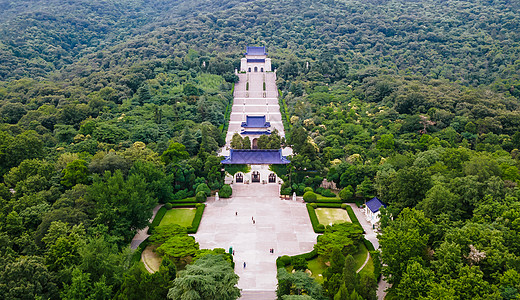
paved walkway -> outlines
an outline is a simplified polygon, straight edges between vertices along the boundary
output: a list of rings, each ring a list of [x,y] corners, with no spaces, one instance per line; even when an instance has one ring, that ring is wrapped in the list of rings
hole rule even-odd
[[[273,296],[277,285],[275,260],[280,255],[295,255],[311,251],[316,242],[317,236],[313,231],[304,202],[285,200],[279,200],[279,184],[233,184],[233,198],[208,201],[198,232],[194,235],[201,248],[223,248],[227,250],[232,246],[235,251],[235,272],[240,276],[238,287],[245,291],[244,295],[254,293],[251,291],[266,291]],[[268,250],[272,248],[276,251],[273,255]],[[254,225],[252,221],[252,216],[256,220]],[[246,267],[242,266],[245,261]]]
[[[137,249],[140,244],[147,238],[150,236],[147,232],[148,230],[148,225],[146,228],[139,230],[138,231],[131,242],[130,246],[133,250]],[[153,221],[154,218],[158,211],[163,205],[164,204],[158,204],[153,210],[153,214],[149,222]]]
[[[377,234],[372,227],[372,225],[367,221],[364,213],[353,203],[348,203],[352,207],[355,214],[363,228],[365,232],[365,238],[373,244],[375,249],[379,249],[379,243],[377,238]],[[386,294],[385,290],[386,291],[390,286],[383,278],[379,281],[378,286],[377,295],[378,299],[383,300]]]

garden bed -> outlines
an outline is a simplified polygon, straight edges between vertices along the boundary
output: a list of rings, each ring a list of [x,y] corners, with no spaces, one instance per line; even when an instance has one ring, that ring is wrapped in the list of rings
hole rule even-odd
[[[315,210],[319,223],[324,225],[324,226],[336,223],[351,222],[350,218],[346,210],[345,210],[341,208],[327,208],[319,207],[315,209]]]

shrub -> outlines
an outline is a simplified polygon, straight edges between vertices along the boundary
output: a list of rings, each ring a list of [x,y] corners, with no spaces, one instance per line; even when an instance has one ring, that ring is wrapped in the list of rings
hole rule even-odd
[[[305,187],[304,192],[304,193],[307,192],[313,192],[313,191],[312,187]]]
[[[341,204],[342,202],[342,200],[337,198],[317,198],[316,202],[319,203],[336,203]]]
[[[345,202],[351,200],[354,194],[354,191],[351,185],[348,186],[344,188],[340,191],[339,196],[341,199],[341,200]]]
[[[205,202],[207,198],[207,196],[204,191],[199,191],[196,195],[196,202],[201,203]]]
[[[196,208],[196,212],[194,218],[192,222],[192,225],[187,228],[187,232],[191,234],[193,234],[197,232],[202,218],[205,207],[205,204],[199,203],[198,202],[195,206]]]
[[[172,204],[171,203],[167,203],[164,205],[164,209],[165,207],[168,211],[169,210],[172,208]]]
[[[280,262],[281,262],[283,266],[287,266],[291,264],[292,262],[292,260],[290,256],[286,255],[285,255],[281,257],[280,258]]]
[[[315,192],[321,195],[324,191],[325,189],[322,187],[318,187]]]
[[[319,224],[318,223],[317,228],[321,230],[325,230],[325,226],[323,224]]]
[[[223,185],[219,192],[219,196],[223,198],[229,198],[232,194],[232,189],[230,185],[226,184],[224,185]]]
[[[197,196],[200,191],[204,192],[207,198],[208,197],[211,195],[211,191],[207,185],[208,184],[202,183],[200,183],[197,187],[195,191],[195,193]]]
[[[363,238],[363,242],[366,247],[369,251],[375,251],[375,248],[372,243],[365,238]]]
[[[358,225],[362,228],[362,227],[353,210],[352,207],[348,206],[346,208],[348,214],[350,218],[352,223]]]
[[[324,231],[324,229],[322,229],[318,228],[319,223],[315,210],[311,205],[312,204],[307,204],[306,206],[308,211],[309,217],[315,233],[323,233]]]
[[[284,195],[291,195],[292,190],[289,186],[288,188],[285,188],[281,190],[281,194]]]
[[[315,209],[319,206],[315,203],[311,203],[310,205]]]
[[[381,274],[382,265],[381,258],[381,253],[378,251],[369,251],[370,254],[373,260],[374,268],[374,276],[377,282],[378,281],[379,281]]]
[[[167,210],[163,205],[158,211],[154,219],[150,225],[149,226],[147,233],[150,234],[154,231],[152,230],[159,225],[162,219],[166,213],[167,211]]]
[[[336,197],[336,193],[335,195],[330,189],[328,189],[324,190],[321,194],[322,196],[327,197]]]
[[[317,196],[314,192],[305,192],[303,196],[304,201],[310,203],[316,202]]]
[[[341,204],[341,208],[344,209],[346,209],[348,205],[346,204]]]
[[[297,259],[293,259],[293,268],[296,270],[300,270],[304,271],[306,270],[308,265],[306,259],[302,257],[298,257]]]

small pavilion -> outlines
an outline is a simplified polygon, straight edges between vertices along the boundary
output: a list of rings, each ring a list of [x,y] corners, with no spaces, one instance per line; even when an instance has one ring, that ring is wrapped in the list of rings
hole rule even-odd
[[[376,197],[375,197],[370,200],[366,202],[365,213],[367,221],[368,221],[373,225],[374,225],[379,222],[380,218],[380,210],[381,206],[386,208],[386,204],[384,204],[381,200]]]
[[[267,58],[267,54],[265,46],[257,47],[248,46],[246,49],[245,57],[241,59],[241,64],[240,71],[249,73],[253,72],[271,72],[271,59]]]

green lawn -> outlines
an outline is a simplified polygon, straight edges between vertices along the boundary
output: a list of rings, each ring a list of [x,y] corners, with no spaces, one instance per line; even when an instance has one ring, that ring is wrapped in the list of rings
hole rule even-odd
[[[347,211],[341,208],[321,208],[319,207],[315,209],[315,210],[319,223],[324,225],[328,225],[332,223],[338,223],[351,222],[349,215],[348,215]]]
[[[307,261],[308,265],[307,267],[312,273],[311,277],[315,279],[318,283],[323,284],[324,280],[323,275],[322,275],[325,269],[327,269],[327,265],[323,262],[320,256],[319,256],[315,258]],[[289,273],[293,271],[293,267],[294,266],[290,265],[286,267],[286,269]]]
[[[354,258],[356,263],[355,265],[356,271],[362,266],[366,259],[368,254],[368,250],[364,244],[362,243],[360,243],[359,247],[358,252],[353,255]]]
[[[191,226],[196,212],[195,208],[177,208],[168,210],[160,222],[159,226],[173,224],[177,224],[184,227],[188,227]]]

